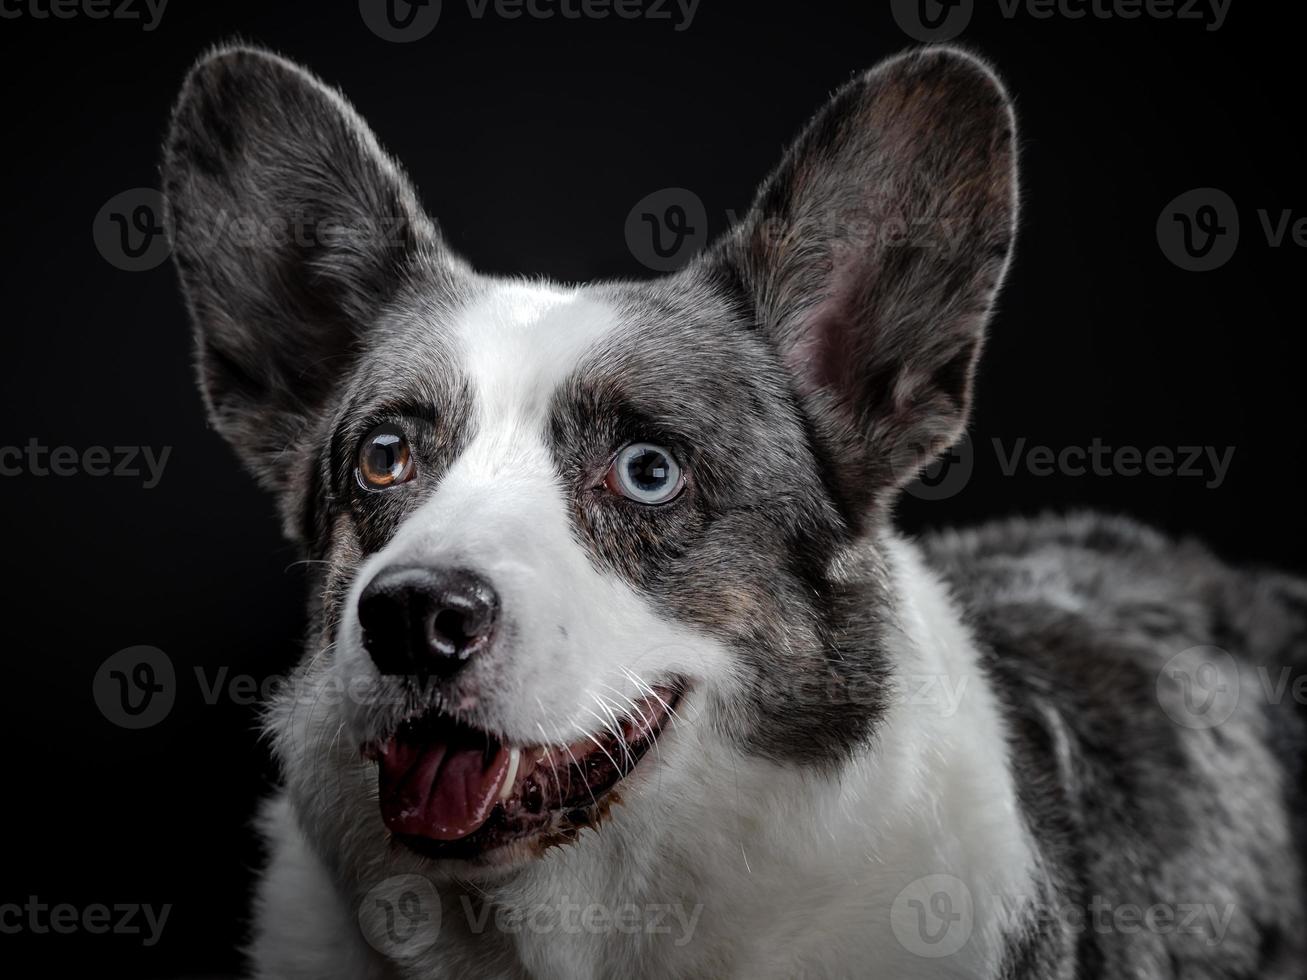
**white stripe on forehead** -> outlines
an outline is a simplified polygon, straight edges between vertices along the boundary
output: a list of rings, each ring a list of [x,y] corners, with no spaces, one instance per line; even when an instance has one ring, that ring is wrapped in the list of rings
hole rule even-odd
[[[458,355],[474,389],[478,429],[527,426],[542,434],[551,396],[581,360],[617,323],[616,311],[577,289],[525,283],[508,283],[497,286],[461,313],[457,321]]]

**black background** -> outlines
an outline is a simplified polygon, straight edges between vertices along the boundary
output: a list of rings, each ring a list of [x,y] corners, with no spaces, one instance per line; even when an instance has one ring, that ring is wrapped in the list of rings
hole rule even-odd
[[[852,72],[912,43],[891,17],[888,3],[776,4],[703,0],[689,29],[650,20],[474,19],[462,0],[446,0],[439,26],[416,44],[385,43],[364,26],[356,0],[303,3],[170,1],[156,31],[122,20],[0,18],[5,225],[0,246],[4,309],[0,345],[0,446],[173,446],[161,483],[146,491],[140,478],[0,476],[5,552],[4,795],[0,901],[173,905],[161,942],[147,949],[135,935],[0,935],[0,963],[33,957],[50,970],[85,963],[139,977],[233,973],[258,849],[248,823],[273,775],[249,705],[225,695],[209,705],[194,673],[275,677],[297,659],[304,584],[267,501],[205,423],[191,375],[188,329],[170,265],[129,273],[106,262],[92,240],[92,221],[108,199],[129,188],[156,186],[158,150],[171,100],[188,65],[207,45],[236,35],[277,48],[341,86],[411,173],[454,246],[486,272],[545,274],[564,280],[648,275],[627,246],[623,226],[635,202],[662,187],[689,187],[704,201],[713,233],[723,229],[808,115]],[[1199,534],[1230,559],[1304,570],[1303,542],[1302,247],[1267,245],[1256,211],[1294,209],[1305,218],[1300,5],[1234,2],[1220,31],[1189,20],[1003,17],[985,0],[961,40],[994,60],[1016,96],[1022,125],[1025,205],[1021,245],[989,343],[972,429],[976,471],[962,491],[942,501],[906,500],[900,516],[908,529],[1079,505],[1131,513],[1174,532]],[[1202,477],[1004,475],[990,443],[1053,446],[1236,447],[1232,467],[1219,489]],[[92,678],[106,656],[137,643],[160,647],[177,667],[177,704],[163,723],[137,733],[111,725],[92,698]],[[1182,272],[1160,252],[1155,225],[1170,200],[1195,187],[1220,187],[1238,203],[1243,232],[1235,258],[1214,272]]]

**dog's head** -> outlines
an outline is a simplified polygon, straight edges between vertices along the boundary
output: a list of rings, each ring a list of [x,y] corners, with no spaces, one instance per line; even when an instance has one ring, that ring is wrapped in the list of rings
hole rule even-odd
[[[173,117],[163,166],[175,257],[196,330],[200,382],[213,423],[279,502],[287,530],[316,568],[315,635],[296,687],[273,714],[291,787],[314,813],[348,811],[345,833],[393,838],[428,856],[482,862],[528,855],[602,816],[618,782],[629,810],[648,804],[655,790],[647,771],[699,771],[719,751],[783,765],[834,767],[873,734],[890,664],[883,635],[894,604],[875,539],[897,491],[962,432],[986,320],[1009,258],[1016,206],[1013,116],[1001,85],[977,59],[952,49],[926,49],[891,60],[842,87],[798,138],[736,229],[677,273],[656,281],[575,287],[480,276],[448,249],[405,176],[342,97],[300,68],[264,51],[234,48],[208,55],[190,73]]]

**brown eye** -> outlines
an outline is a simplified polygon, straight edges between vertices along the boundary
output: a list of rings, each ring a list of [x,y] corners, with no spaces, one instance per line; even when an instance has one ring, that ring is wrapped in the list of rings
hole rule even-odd
[[[360,486],[369,491],[384,490],[407,482],[417,475],[406,436],[398,426],[388,423],[377,427],[364,438],[358,450],[356,473]]]

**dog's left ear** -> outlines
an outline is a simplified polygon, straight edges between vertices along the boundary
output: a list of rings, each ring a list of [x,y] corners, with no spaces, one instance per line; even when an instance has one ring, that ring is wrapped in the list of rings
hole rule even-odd
[[[1015,123],[1008,97],[993,73],[975,57],[953,48],[925,48],[886,62],[842,88],[808,126],[761,189],[748,217],[705,260],[742,285],[761,328],[768,331],[795,380],[796,390],[835,468],[846,508],[856,520],[889,499],[963,432],[984,329],[1009,259],[1017,210]]]

